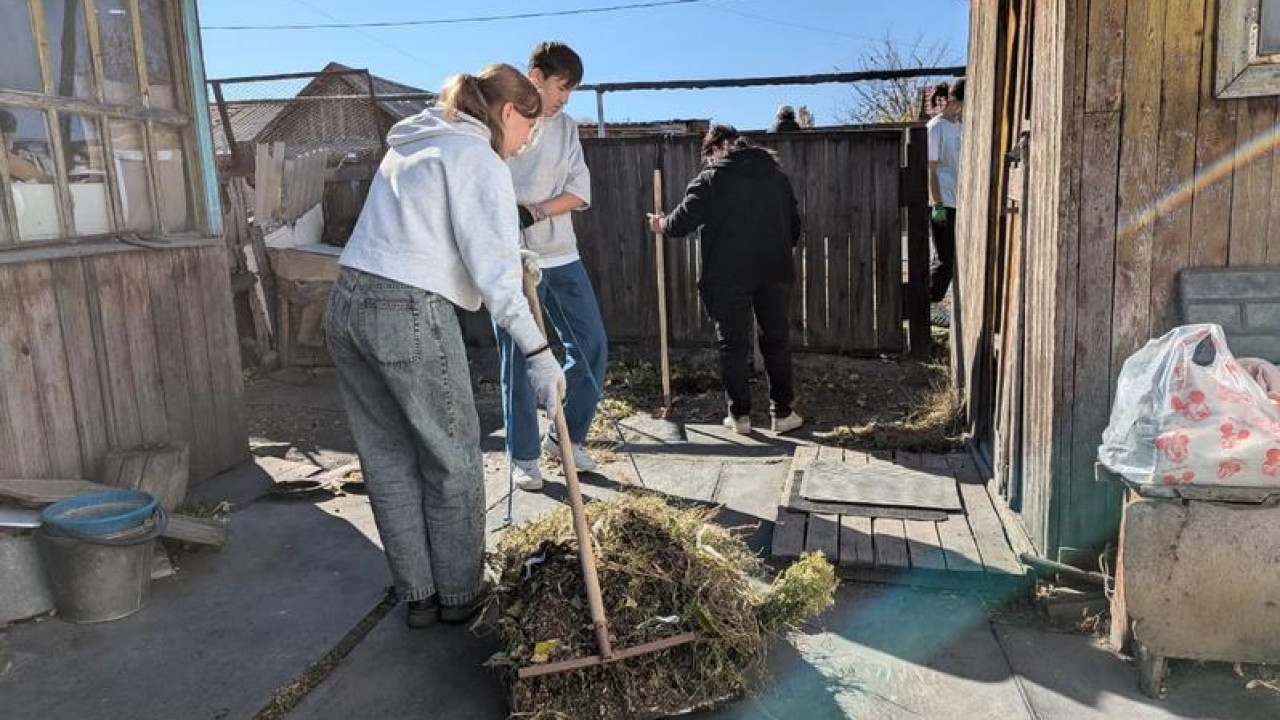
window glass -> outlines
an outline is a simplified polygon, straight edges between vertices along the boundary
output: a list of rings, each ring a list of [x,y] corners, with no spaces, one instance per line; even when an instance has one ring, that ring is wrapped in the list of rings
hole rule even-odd
[[[192,226],[189,176],[181,133],[178,129],[155,124],[152,136],[153,154],[160,197],[164,231],[188,231]]]
[[[11,183],[19,240],[42,240],[55,238],[62,234],[55,181],[56,171],[45,114],[38,110],[11,108],[0,108],[0,127]]]
[[[27,0],[0,0],[0,50],[3,54],[3,60],[0,64],[0,87],[16,90],[39,92],[43,90],[35,42]]]
[[[97,0],[96,8],[103,59],[104,85],[104,96],[107,102],[118,104],[134,104],[140,99],[132,22],[129,14],[127,0]]]
[[[1262,0],[1262,11],[1259,41],[1259,55],[1265,55],[1280,54],[1280,0]]]
[[[118,182],[125,229],[140,231],[153,231],[155,227],[143,138],[143,124],[135,122],[111,120],[109,124],[115,174]]]
[[[159,0],[139,0],[148,82],[152,107],[171,109],[176,107],[177,95],[172,67],[173,48],[168,9],[172,4]]]
[[[49,66],[53,94],[65,97],[80,98],[92,98],[94,94],[90,56],[83,0],[43,0]]]
[[[99,122],[81,115],[67,113],[60,115],[58,123],[72,209],[73,234],[79,236],[107,233],[112,229],[101,129]]]

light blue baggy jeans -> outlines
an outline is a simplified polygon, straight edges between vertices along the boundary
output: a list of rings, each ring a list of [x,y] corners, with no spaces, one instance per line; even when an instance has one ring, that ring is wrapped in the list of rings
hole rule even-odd
[[[343,268],[332,290],[325,319],[326,345],[332,358],[380,536],[400,600],[421,600],[438,593],[441,604],[459,606],[475,598],[481,588],[484,541],[484,487],[478,423],[463,340],[453,304],[434,293],[350,268]]]

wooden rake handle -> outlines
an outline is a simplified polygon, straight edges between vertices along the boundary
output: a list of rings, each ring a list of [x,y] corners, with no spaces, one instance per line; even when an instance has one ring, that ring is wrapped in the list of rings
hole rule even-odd
[[[595,560],[593,538],[588,525],[569,433],[564,415],[563,399],[558,399],[560,406],[555,415],[555,426],[564,470],[575,534],[579,544],[579,555],[588,598],[588,604],[600,655],[606,661],[614,655],[609,635],[608,624],[604,609]],[[524,275],[524,291],[535,320],[545,340],[548,339],[535,281],[527,271]]]

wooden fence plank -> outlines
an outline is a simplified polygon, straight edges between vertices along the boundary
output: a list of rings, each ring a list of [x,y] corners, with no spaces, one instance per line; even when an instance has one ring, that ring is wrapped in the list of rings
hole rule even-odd
[[[875,348],[891,352],[903,350],[902,313],[902,211],[899,193],[901,185],[901,139],[883,138],[874,143],[877,150],[873,155],[875,166],[873,183],[876,220],[875,257],[872,267],[876,285],[875,301],[876,333]]]
[[[18,266],[19,303],[27,322],[30,352],[43,424],[51,475],[59,477],[82,477],[83,471],[75,404],[70,380],[63,335],[60,330],[57,300],[50,262],[32,262]]]
[[[805,219],[805,233],[802,242],[804,246],[805,284],[804,308],[807,346],[827,346],[831,342],[827,330],[827,272],[825,248],[831,210],[824,191],[826,167],[824,150],[827,140],[807,145],[805,150],[808,173],[805,179],[806,206],[810,210]]]
[[[865,307],[855,307],[855,292],[864,286],[871,259],[870,238],[855,233],[855,206],[865,207],[869,204],[864,198],[871,191],[853,182],[859,175],[848,171],[852,166],[852,138],[833,139],[829,146],[825,179],[828,189],[827,199],[833,206],[827,241],[827,289],[829,330],[841,351],[863,347],[867,330],[873,330],[875,316]]]
[[[927,194],[919,191],[927,185],[927,129],[914,127],[907,132],[908,150],[907,180],[904,197],[900,198],[907,212],[908,256],[908,284],[902,306],[909,323],[909,349],[913,358],[928,358],[932,342],[928,296],[930,253],[928,207]],[[958,277],[953,283],[958,285]]]

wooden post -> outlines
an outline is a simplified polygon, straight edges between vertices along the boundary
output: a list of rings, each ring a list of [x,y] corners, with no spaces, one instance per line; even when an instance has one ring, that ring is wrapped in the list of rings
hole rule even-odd
[[[665,237],[661,232],[655,235],[655,259],[659,322],[660,359],[663,396],[663,412],[664,416],[671,410],[672,401],[669,356],[667,314],[665,256]],[[653,175],[654,213],[663,216],[663,188],[661,168],[655,168]]]
[[[929,298],[929,273],[930,255],[927,189],[927,130],[923,126],[904,131],[907,148],[907,162],[903,177],[903,186],[900,200],[907,210],[908,279],[905,290],[903,307],[909,323],[908,333],[909,353],[912,358],[923,359],[930,355],[931,335]],[[953,297],[958,297],[959,282],[955,282],[952,289]],[[958,311],[953,310],[953,318],[959,317]]]
[[[596,90],[597,117],[597,137],[602,138],[606,136],[605,120],[603,99],[605,93],[601,90]]]

